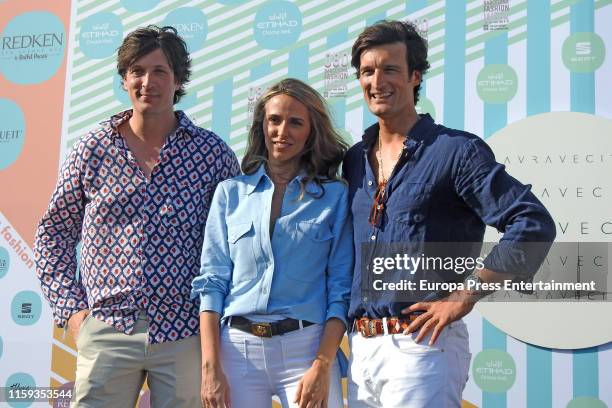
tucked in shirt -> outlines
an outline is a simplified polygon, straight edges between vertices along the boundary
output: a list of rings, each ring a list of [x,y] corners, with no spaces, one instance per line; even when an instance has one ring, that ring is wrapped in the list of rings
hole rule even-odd
[[[534,274],[547,252],[547,247],[530,257],[530,265],[524,265],[525,253],[513,243],[532,242],[551,243],[556,235],[554,223],[549,213],[530,190],[530,185],[524,185],[509,175],[502,164],[496,162],[493,152],[482,139],[472,134],[436,124],[426,113],[411,129],[405,142],[404,150],[388,182],[384,213],[379,223],[375,226],[368,222],[378,184],[368,158],[378,137],[379,125],[375,124],[366,130],[361,141],[352,147],[345,158],[343,170],[349,185],[349,199],[354,229],[355,263],[349,316],[354,317],[380,317],[397,316],[409,303],[398,301],[398,292],[387,290],[373,301],[361,293],[363,243],[482,243],[486,223],[503,233],[499,244],[495,246],[484,260],[484,266],[492,271],[513,273],[526,280]],[[459,282],[465,279],[463,275],[454,273],[452,279]],[[433,292],[423,294],[424,298],[433,299],[439,294]],[[414,279],[414,275],[404,274],[406,280]]]
[[[315,194],[319,198],[307,193],[299,200],[301,175],[293,179],[286,187],[280,215],[275,223],[272,238],[269,233],[271,205],[274,186],[262,165],[256,172],[222,182],[215,193],[209,214],[202,253],[201,274],[193,282],[193,296],[201,299],[200,311],[215,311],[225,318],[229,316],[274,315],[320,323],[334,317],[340,319],[346,324],[353,262],[352,230],[348,214],[347,186],[339,181],[326,182],[319,186],[310,181],[306,186],[307,191]]]
[[[195,126],[182,111],[176,112],[178,127],[164,142],[158,162],[147,180],[117,128],[131,118],[132,111],[128,110],[112,117],[77,142],[63,164],[48,208],[39,225],[35,242],[37,273],[43,293],[52,307],[55,323],[62,328],[71,315],[83,309],[90,309],[94,317],[129,335],[133,332],[139,313],[146,313],[149,319],[149,343],[159,343],[188,337],[199,332],[198,304],[190,299],[191,280],[199,273],[203,230],[213,192],[220,181],[239,174],[239,165],[231,149],[214,133]],[[77,245],[80,240],[82,244],[80,252],[80,271],[77,279]]]

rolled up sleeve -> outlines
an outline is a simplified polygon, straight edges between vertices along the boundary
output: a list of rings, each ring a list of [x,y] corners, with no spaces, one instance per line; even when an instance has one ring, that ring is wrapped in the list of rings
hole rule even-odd
[[[352,224],[348,210],[348,192],[345,188],[339,202],[337,216],[332,228],[332,232],[334,237],[327,267],[327,305],[326,320],[333,318],[339,318],[348,329],[348,310],[350,298],[352,275],[354,256]]]
[[[470,140],[464,147],[463,157],[455,181],[457,192],[485,223],[503,233],[499,243],[490,252],[484,262],[485,267],[491,270],[515,275],[520,279],[531,279],[545,258],[556,235],[556,229],[552,217],[544,206],[531,191],[531,186],[523,184],[505,172],[505,166],[496,162],[493,153],[483,140]]]
[[[229,284],[231,280],[233,265],[230,257],[227,239],[227,227],[225,222],[226,206],[227,201],[224,187],[224,183],[220,183],[214,194],[208,216],[205,229],[201,259],[201,267],[199,276],[194,279],[192,283],[191,298],[200,298],[200,311],[212,311],[222,314],[223,312],[225,299],[229,291]]]

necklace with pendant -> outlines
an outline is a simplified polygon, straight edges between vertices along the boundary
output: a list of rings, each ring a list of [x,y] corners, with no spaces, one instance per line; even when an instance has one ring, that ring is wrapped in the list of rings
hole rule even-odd
[[[370,225],[379,226],[385,207],[386,188],[388,180],[384,173],[382,154],[382,147],[381,138],[379,134],[378,141],[378,151],[376,154],[379,166],[379,177],[378,184],[369,218]],[[388,176],[391,176],[404,151],[405,147],[404,145],[400,150]]]

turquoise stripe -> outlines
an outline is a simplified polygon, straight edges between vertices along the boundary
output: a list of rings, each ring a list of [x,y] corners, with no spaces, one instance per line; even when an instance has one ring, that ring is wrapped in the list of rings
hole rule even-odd
[[[571,111],[588,113],[593,114],[595,113],[595,94],[594,90],[595,86],[594,73],[571,73],[570,77],[571,91]]]
[[[444,124],[451,128],[464,129],[464,120],[465,102],[464,98],[465,86],[465,43],[466,29],[465,25],[466,15],[466,3],[462,1],[446,0],[445,15],[446,20],[445,24],[445,43],[444,48],[445,52],[444,67]]]
[[[506,351],[507,339],[506,334],[494,326],[487,320],[483,318],[482,335],[482,346],[483,350],[488,349],[494,349]],[[483,408],[505,408],[507,403],[506,393],[491,393],[483,391],[482,394],[482,404]]]
[[[377,117],[371,113],[366,102],[365,101],[362,103],[363,107],[363,115],[362,130],[364,130],[378,121]]]
[[[271,62],[272,61],[268,60],[267,61],[256,66],[251,69],[250,74],[250,81],[254,81],[263,77],[271,73]]]
[[[407,0],[406,3],[406,14],[408,15],[417,11],[427,6],[427,0]]]
[[[487,320],[483,318],[482,338],[483,349],[496,349],[505,351],[507,346],[507,337],[505,333],[500,330],[492,324]]]
[[[383,20],[384,20],[388,17],[387,16],[385,12],[379,12],[381,13],[374,14],[366,18],[366,26],[368,26],[372,25],[378,21]]]
[[[371,113],[366,102],[363,99],[362,104],[363,108],[362,123],[362,129],[364,130],[370,126],[378,121],[377,117]],[[366,20],[366,25],[369,26],[380,20],[386,19],[386,13],[383,12],[369,16]]]
[[[484,138],[486,139],[498,130],[506,126],[507,122],[507,103],[494,104],[488,103],[484,103]],[[506,31],[485,41],[485,65],[496,64],[507,64],[508,35]]]
[[[484,110],[484,134],[483,138],[486,139],[499,130],[503,128],[507,125],[507,104],[493,104],[485,103]]]
[[[290,51],[288,61],[288,73],[289,77],[296,78],[306,82],[308,81],[309,65],[309,45],[305,45]]]
[[[528,116],[550,111],[550,1],[528,0],[527,9],[527,78],[526,89],[527,99],[526,103]]]
[[[348,40],[348,27],[344,27],[346,28],[341,29],[330,34],[327,38],[327,44],[328,48],[331,48],[343,43]]]
[[[228,79],[215,84],[213,90],[212,119],[211,129],[225,141],[229,141],[230,137],[231,125],[232,94],[233,88],[233,83],[232,79]]]
[[[336,129],[345,129],[346,102],[345,98],[340,98],[337,100],[329,103],[333,124]]]
[[[572,72],[570,75],[571,91],[571,111],[595,114],[595,88],[594,73],[576,73]],[[593,32],[594,28],[594,0],[583,0],[570,7],[570,27],[571,33],[584,32]]]
[[[598,347],[589,348],[576,350],[573,351],[573,394],[574,398],[582,396],[599,397],[599,380]]]
[[[334,125],[338,129],[345,129],[346,102],[346,98],[336,98],[330,104],[330,111]],[[332,48],[347,41],[348,37],[348,26],[331,34],[327,38],[327,43],[328,49]],[[352,76],[354,71],[352,67],[349,67],[349,81],[354,80],[354,76]]]
[[[552,353],[550,349],[540,347],[529,344],[526,344],[527,370],[527,408],[547,408],[552,407]]]

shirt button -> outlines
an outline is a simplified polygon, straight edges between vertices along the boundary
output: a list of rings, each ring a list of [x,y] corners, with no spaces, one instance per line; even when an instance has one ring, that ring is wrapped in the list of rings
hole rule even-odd
[[[421,222],[423,219],[423,215],[419,214],[415,214],[414,219],[415,222]]]
[[[375,234],[374,236],[373,234],[370,239],[373,240],[377,239],[376,238]]]
[[[365,295],[362,299],[362,301],[367,302],[368,301],[368,297],[366,296]]]
[[[265,286],[262,288],[262,292],[263,294],[267,294],[267,288]]]
[[[373,184],[373,183],[370,179],[368,182],[368,186],[372,186]]]

